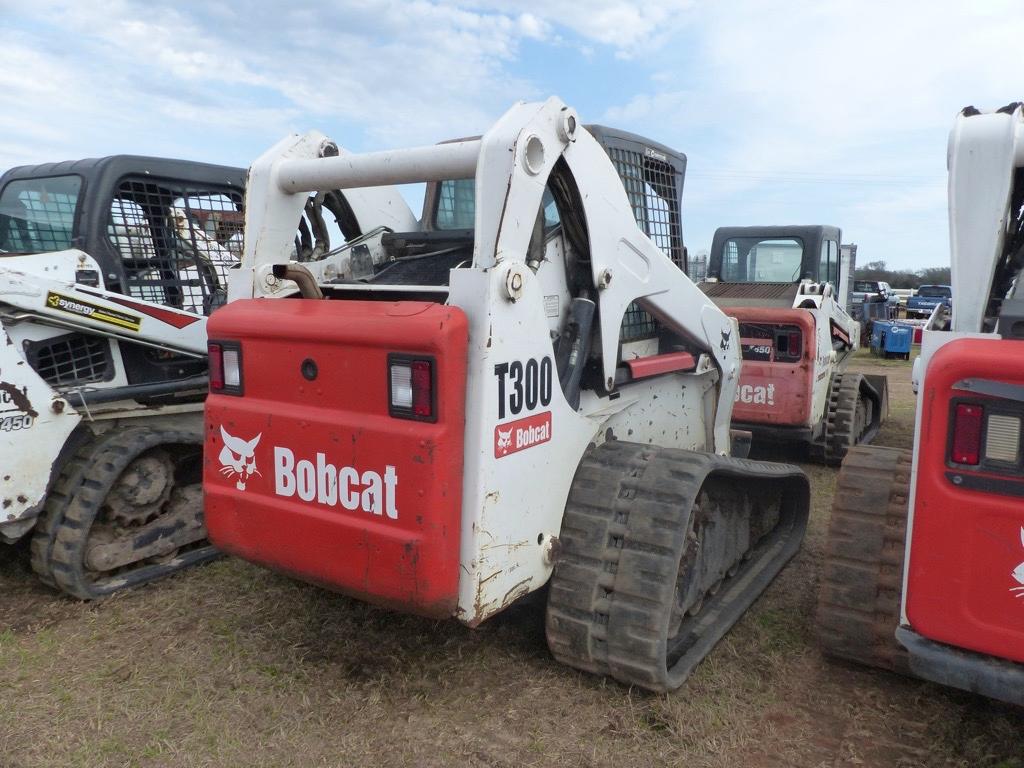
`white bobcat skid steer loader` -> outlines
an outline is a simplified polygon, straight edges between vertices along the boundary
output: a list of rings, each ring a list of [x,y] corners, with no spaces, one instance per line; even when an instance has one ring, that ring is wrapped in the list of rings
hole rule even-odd
[[[44,581],[84,600],[155,579],[216,555],[206,540],[201,501],[202,401],[207,390],[206,316],[226,299],[228,270],[238,264],[242,249],[244,170],[154,157],[115,156],[106,158],[15,168],[0,177],[0,540],[9,544],[31,534],[31,565]],[[309,202],[294,247],[300,260],[318,259],[321,270],[331,262],[323,210],[333,212],[341,230],[356,241],[362,233],[353,205],[334,193]],[[360,213],[402,229],[414,219],[401,201],[390,219],[385,205],[359,207],[366,197],[352,192]],[[393,203],[385,190],[369,197]]]
[[[334,146],[319,133],[284,139],[250,168],[244,261],[231,278],[231,302],[210,319],[211,378],[204,459],[206,518],[211,541],[226,551],[321,585],[396,609],[477,625],[550,581],[546,629],[551,652],[566,664],[655,690],[675,689],[798,550],[806,524],[810,491],[805,476],[795,467],[731,458],[730,418],[740,362],[736,327],[642,230],[609,156],[568,107],[555,99],[512,107],[482,138],[412,149],[331,158]],[[362,277],[318,280],[290,259],[290,227],[312,189],[471,179],[471,223],[417,241],[394,232]],[[622,343],[623,318],[634,303],[649,316],[657,331],[640,342]],[[303,298],[260,301],[268,276],[299,281]],[[440,195],[438,211],[452,214],[459,197]]]

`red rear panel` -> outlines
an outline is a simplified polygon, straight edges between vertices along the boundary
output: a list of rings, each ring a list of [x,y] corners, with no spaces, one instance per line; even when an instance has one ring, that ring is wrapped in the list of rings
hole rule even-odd
[[[729,308],[728,313],[739,321],[743,358],[740,380],[733,408],[733,419],[738,422],[784,426],[809,426],[813,383],[815,351],[815,326],[813,317],[809,312],[798,310],[749,308]],[[799,343],[792,349],[789,342],[793,333],[799,334]]]
[[[242,395],[213,394],[206,400],[205,515],[211,541],[226,552],[369,601],[420,614],[443,617],[452,615],[457,604],[468,322],[460,309],[433,303],[284,299],[237,301],[217,311],[208,322],[210,340],[241,343]],[[432,360],[434,421],[390,415],[389,355]]]
[[[943,643],[1017,661],[1024,661],[1024,476],[1018,430],[1024,411],[1024,343],[1015,341],[960,339],[942,346],[930,360],[920,397],[924,398],[920,429],[918,464],[905,609],[912,628],[920,634]],[[962,406],[959,440],[953,440],[956,408]],[[975,415],[980,407],[982,414],[980,433]],[[957,464],[956,457],[978,463]]]

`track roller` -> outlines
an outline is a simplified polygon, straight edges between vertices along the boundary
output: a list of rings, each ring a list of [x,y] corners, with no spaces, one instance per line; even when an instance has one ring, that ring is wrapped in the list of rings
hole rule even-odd
[[[44,582],[81,599],[96,599],[118,590],[143,584],[216,557],[218,553],[207,541],[202,515],[201,461],[202,437],[198,433],[137,427],[100,437],[84,445],[63,469],[50,492],[31,541],[32,567]]]
[[[561,549],[550,584],[546,620],[547,641],[554,656],[563,663],[658,692],[676,689],[761,593],[801,545],[810,505],[808,478],[796,467],[612,440],[591,451],[580,464],[573,481],[560,535]]]
[[[858,447],[850,450],[839,473],[829,527],[817,615],[817,632],[824,649],[829,655],[910,675],[906,651],[896,640],[894,634],[899,622],[912,453],[906,450],[883,447]]]

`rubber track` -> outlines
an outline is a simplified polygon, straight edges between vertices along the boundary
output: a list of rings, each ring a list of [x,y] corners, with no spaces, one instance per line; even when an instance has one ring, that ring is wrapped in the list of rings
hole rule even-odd
[[[817,615],[818,635],[824,649],[830,655],[909,675],[910,671],[906,652],[893,637],[899,621],[912,452],[902,449],[860,446],[850,450],[838,476],[826,547]]]
[[[79,451],[62,472],[49,497],[32,543],[33,567],[44,581],[80,599],[95,599],[124,588],[135,586],[169,575],[188,566],[218,557],[218,552],[209,545],[190,550],[167,563],[145,565],[105,580],[93,581],[88,577],[84,564],[85,549],[90,530],[112,485],[135,456],[150,448],[171,443],[198,443],[202,438],[194,433],[152,429],[143,427],[114,432],[111,436],[86,445]]]
[[[59,528],[63,521],[65,509],[84,481],[89,467],[88,458],[112,438],[112,434],[102,437],[94,437],[79,448],[62,468],[52,487],[48,491],[43,508],[34,527],[30,548],[31,566],[41,581],[52,588],[58,588],[52,573],[52,552]]]
[[[710,454],[612,441],[592,450],[582,461],[573,480],[560,534],[561,547],[549,591],[546,628],[549,647],[559,662],[658,692],[677,688],[800,546],[806,524],[809,492],[805,475],[796,467],[720,457]],[[796,511],[773,539],[763,555],[752,557],[693,618],[687,619],[678,637],[687,638],[688,645],[680,650],[669,649],[668,628],[691,509],[707,475],[722,471],[741,480],[782,481]]]

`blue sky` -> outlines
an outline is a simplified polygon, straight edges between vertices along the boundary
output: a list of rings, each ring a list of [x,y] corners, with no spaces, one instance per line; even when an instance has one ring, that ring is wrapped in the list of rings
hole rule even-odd
[[[559,96],[577,109],[583,120],[625,128],[686,152],[689,162],[684,201],[684,236],[692,253],[706,249],[718,225],[824,223],[842,226],[845,240],[859,244],[859,262],[883,260],[893,267],[916,268],[948,264],[945,176],[946,138],[955,114],[967,103],[990,109],[1024,97],[1024,4],[1017,0],[848,1],[658,0],[636,3],[602,0],[385,2],[381,0],[261,2],[80,2],[0,0],[0,84],[7,104],[0,114],[0,166],[128,152],[183,157],[244,166],[287,133],[318,128],[353,152],[419,144],[481,132],[514,101]]]

